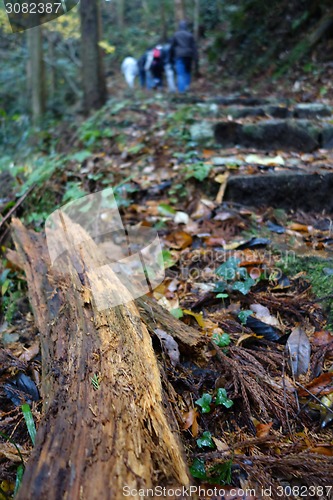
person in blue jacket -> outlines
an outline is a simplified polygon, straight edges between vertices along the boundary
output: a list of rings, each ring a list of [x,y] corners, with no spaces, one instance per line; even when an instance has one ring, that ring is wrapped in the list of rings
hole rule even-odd
[[[191,81],[191,74],[193,62],[197,64],[198,56],[197,48],[194,36],[188,29],[187,22],[182,20],[179,24],[179,29],[174,35],[171,42],[171,56],[174,61],[177,78],[177,86],[180,93],[184,92],[189,88]]]

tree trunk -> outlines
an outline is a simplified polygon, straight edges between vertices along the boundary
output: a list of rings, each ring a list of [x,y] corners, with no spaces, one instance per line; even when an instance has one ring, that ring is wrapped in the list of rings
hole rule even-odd
[[[161,18],[160,16],[161,22],[161,31],[162,39],[165,43],[167,40],[167,30],[166,11],[165,0],[161,0],[160,3],[160,10]]]
[[[106,89],[106,85],[104,71],[102,60],[101,51],[98,44],[100,40],[100,28],[99,5],[98,0],[81,0],[80,10],[81,22],[81,51],[82,73],[84,100],[83,105],[85,113],[89,113],[91,110],[100,108],[106,101],[107,94]]]
[[[125,22],[125,0],[117,0],[116,6],[117,16],[117,24],[119,29],[122,30],[124,26]]]
[[[198,42],[199,37],[199,33],[200,15],[200,0],[194,0],[194,36],[196,41]]]
[[[186,17],[184,0],[174,0],[175,16],[175,21],[177,28],[180,21],[185,20]]]
[[[56,70],[55,49],[55,45],[57,36],[53,31],[49,31],[47,36],[48,38],[48,57],[50,65],[48,69],[49,79],[49,97],[51,101],[52,105],[54,104],[56,88]]]
[[[31,90],[31,108],[33,125],[37,126],[41,120],[45,111],[45,89],[44,74],[43,53],[42,34],[42,30],[40,25],[27,31],[29,55],[29,68],[28,72],[30,79],[29,90]]]
[[[61,274],[50,267],[43,236],[26,230],[18,220],[13,220],[13,238],[27,277],[30,299],[41,340],[42,366],[42,391],[45,415],[38,428],[36,444],[26,469],[17,499],[35,498],[39,500],[123,499],[126,485],[131,489],[184,486],[190,483],[178,436],[175,418],[161,385],[160,374],[149,334],[133,302],[103,311],[96,310],[91,289],[107,294],[119,287],[115,274],[109,273],[98,274],[97,248],[95,242],[86,239],[78,257],[82,274],[69,265],[66,274]],[[193,348],[200,337],[198,333],[193,335],[190,342]],[[80,231],[80,226],[74,225],[73,231]],[[150,308],[143,299],[142,308]],[[180,335],[186,344],[186,335]],[[139,493],[130,497],[139,499]]]

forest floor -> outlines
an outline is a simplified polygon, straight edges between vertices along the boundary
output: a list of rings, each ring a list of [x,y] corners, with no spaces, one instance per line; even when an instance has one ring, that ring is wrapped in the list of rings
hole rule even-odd
[[[132,94],[116,81],[118,96],[112,97],[104,108],[86,120],[63,124],[53,130],[54,153],[39,153],[22,163],[14,163],[10,171],[9,189],[0,193],[3,218],[13,207],[13,202],[33,187],[15,213],[25,224],[38,231],[43,230],[45,219],[56,208],[83,195],[112,186],[124,224],[155,228],[161,238],[166,275],[164,280],[150,295],[180,321],[190,324],[203,334],[204,345],[194,358],[182,353],[176,360],[156,335],[153,341],[158,359],[163,365],[175,395],[173,403],[192,476],[206,488],[223,487],[226,495],[213,498],[332,498],[333,456],[333,320],[331,309],[333,290],[333,243],[331,211],[325,208],[325,199],[319,209],[304,211],[295,201],[302,193],[289,194],[288,204],[246,205],[228,195],[228,185],[236,176],[259,177],[286,172],[330,173],[333,167],[333,152],[320,146],[305,152],[296,147],[280,148],[217,144],[212,127],[218,122],[256,123],[273,118],[265,107],[264,114],[231,115],[250,107],[272,105],[293,111],[298,104],[316,102],[331,110],[333,95],[330,75],[322,73],[316,78],[303,76],[275,85],[258,82],[255,93],[240,81],[237,90],[226,82],[222,89],[199,78],[188,95],[175,97],[138,91]],[[21,405],[29,402],[37,429],[42,416],[42,403],[39,398],[40,360],[39,338],[29,306],[25,278],[7,253],[11,245],[9,220],[0,224],[1,261],[0,282],[3,306],[0,318],[0,403],[1,407],[0,478],[0,499],[12,496],[19,465],[28,459],[31,448],[32,424],[27,425]],[[332,112],[321,115],[310,111],[310,121],[327,127],[332,121]],[[40,133],[38,150],[47,149],[49,137]],[[272,185],[271,190],[281,189],[279,199],[285,199],[283,188]]]

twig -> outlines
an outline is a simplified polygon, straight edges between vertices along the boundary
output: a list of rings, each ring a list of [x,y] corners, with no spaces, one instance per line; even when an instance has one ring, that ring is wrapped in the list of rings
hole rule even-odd
[[[283,393],[284,405],[286,417],[286,419],[290,435],[291,437],[292,433],[292,432],[289,419],[287,404],[286,392],[285,375],[285,358],[283,358],[282,373],[282,377]],[[298,393],[295,390],[296,394]],[[298,404],[298,399],[297,402]]]
[[[329,412],[333,414],[333,410],[330,408],[324,403],[315,395],[305,387],[303,385],[298,382],[295,383],[304,390],[311,396],[321,405]],[[308,404],[308,402],[300,409],[298,415]],[[325,388],[328,384],[318,393],[320,394]]]
[[[7,221],[8,221],[17,209],[23,202],[32,191],[35,187],[35,185],[32,185],[28,190],[27,192],[22,195],[16,203],[3,218],[0,222],[0,231],[2,227]]]

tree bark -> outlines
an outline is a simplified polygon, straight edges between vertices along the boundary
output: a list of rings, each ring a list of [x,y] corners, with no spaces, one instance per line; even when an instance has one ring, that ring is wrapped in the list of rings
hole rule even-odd
[[[83,106],[85,113],[89,113],[91,110],[100,108],[106,101],[107,95],[105,77],[102,59],[101,51],[99,47],[100,35],[100,21],[99,4],[98,0],[81,0],[80,10],[81,22],[81,50],[82,72],[83,91],[84,95]]]
[[[91,289],[97,290],[101,293],[110,293],[119,286],[115,274],[103,272],[103,277],[98,272],[98,251],[95,242],[86,240],[78,258],[83,273],[78,273],[71,264],[61,274],[50,267],[43,235],[27,231],[17,219],[13,221],[13,239],[27,278],[30,300],[40,335],[42,359],[42,392],[45,414],[37,433],[36,445],[27,466],[17,499],[38,498],[37,500],[124,499],[124,486],[136,490],[158,486],[187,486],[190,482],[179,439],[174,415],[161,385],[160,374],[149,334],[133,302],[103,311],[97,311]],[[138,493],[130,498],[141,498]],[[193,335],[193,345],[198,341]]]
[[[125,0],[117,0],[116,6],[117,18],[117,24],[119,29],[122,30],[124,26],[125,22]]]
[[[199,34],[200,14],[200,0],[194,0],[194,36],[197,43],[199,39]]]
[[[56,90],[56,79],[57,81],[56,73],[55,46],[57,37],[55,33],[51,31],[49,31],[47,36],[48,40],[48,57],[50,64],[48,74],[49,72],[49,97],[51,101],[52,105],[54,105],[55,96]]]
[[[165,0],[161,0],[160,3],[160,10],[161,18],[160,16],[161,22],[161,33],[163,42],[166,42],[167,40],[167,30],[166,11]]]
[[[176,27],[178,27],[179,22],[183,20],[185,20],[186,16],[184,0],[174,0],[175,15],[175,19]]]
[[[40,26],[29,29],[27,33],[29,54],[29,65],[28,74],[30,78],[29,91],[31,91],[31,108],[33,125],[37,126],[42,118],[45,111],[45,89],[44,74],[43,53],[42,34],[42,30]]]

